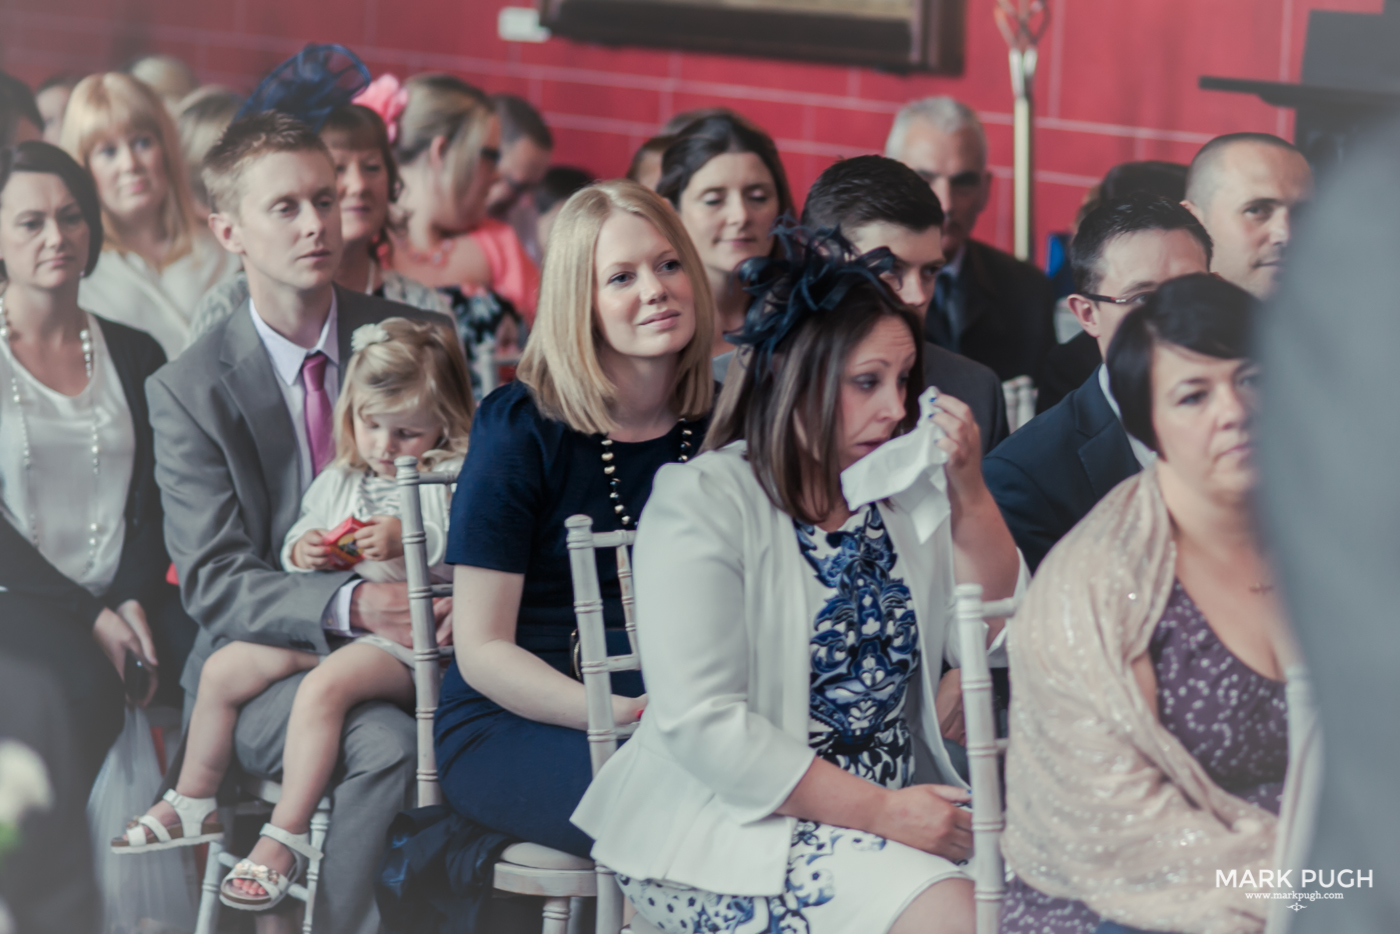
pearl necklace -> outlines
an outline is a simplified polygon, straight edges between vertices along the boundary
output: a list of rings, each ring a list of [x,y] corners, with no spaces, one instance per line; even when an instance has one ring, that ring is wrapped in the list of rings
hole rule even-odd
[[[22,459],[26,485],[31,543],[36,550],[41,551],[39,517],[34,506],[31,444],[24,402],[18,378],[19,363],[10,344],[11,337],[9,322],[4,306],[4,297],[0,294],[0,344],[4,345],[10,358],[10,397],[19,413]],[[85,327],[79,333],[90,395],[89,405],[91,416],[91,450],[95,492],[100,480],[100,418],[92,380],[94,365],[93,344],[90,331]],[[96,521],[90,521],[88,528],[88,557],[81,577],[85,579],[95,567],[100,528]],[[93,508],[96,509],[96,496],[93,495]]]
[[[629,529],[635,521],[620,498],[620,480],[616,473],[615,453],[612,449],[615,442],[611,438],[603,437],[601,443],[603,449],[601,457],[603,464],[603,471],[609,485],[609,496],[623,529]],[[684,463],[688,461],[692,445],[691,438],[693,431],[685,425],[687,419],[680,419],[681,435],[679,462]]]

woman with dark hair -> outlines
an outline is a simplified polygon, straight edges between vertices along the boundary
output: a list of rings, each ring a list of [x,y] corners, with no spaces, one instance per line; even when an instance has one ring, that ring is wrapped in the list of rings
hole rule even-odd
[[[1013,697],[1007,770],[1007,821],[1002,849],[1014,873],[1002,923],[1003,934],[1084,934],[1147,930],[1155,932],[1256,932],[1262,929],[1268,902],[1250,902],[1238,888],[1218,886],[1216,871],[1274,870],[1290,742],[1286,675],[1294,680],[1296,655],[1249,507],[1256,479],[1252,443],[1257,368],[1249,357],[1251,319],[1257,303],[1247,292],[1213,275],[1195,274],[1168,281],[1123,320],[1108,350],[1107,366],[1126,429],[1158,454],[1155,465],[1119,485],[1047,555],[1010,630]]]
[[[48,667],[64,688],[77,732],[83,782],[90,784],[123,723],[123,678],[135,658],[150,670],[149,686],[134,700],[146,704],[160,687],[156,666],[178,673],[193,642],[196,628],[181,608],[175,588],[165,582],[167,558],[143,382],[166,361],[158,344],[149,335],[89,314],[78,305],[79,281],[96,266],[102,245],[101,206],[91,177],[63,150],[39,141],[0,151],[0,349],[0,552],[0,651]],[[162,686],[179,697],[174,676]]]
[[[336,167],[344,251],[334,281],[343,287],[432,311],[451,313],[450,301],[445,295],[380,264],[378,254],[387,246],[389,210],[401,187],[397,167],[383,120],[372,109],[354,104],[345,104],[330,111],[319,132],[329,149]],[[190,325],[192,342],[246,303],[249,295],[246,276],[241,274],[232,281],[209,292],[201,302]]]
[[[793,214],[793,201],[781,159],[770,136],[737,114],[715,114],[690,122],[674,139],[663,155],[661,178],[655,190],[676,208],[705,265],[716,304],[713,356],[733,350],[723,335],[742,325],[750,299],[738,279],[737,269],[744,260],[771,255],[774,249],[773,225],[779,217]]]
[[[953,932],[973,931],[972,883],[958,866],[972,846],[966,790],[943,746],[934,699],[942,662],[959,663],[949,629],[954,582],[979,582],[990,599],[1012,595],[1024,570],[1007,529],[980,476],[980,434],[967,406],[930,390],[920,398],[922,331],[917,317],[881,282],[879,266],[857,258],[839,237],[811,244],[804,234],[783,232],[785,260],[760,260],[746,267],[746,283],[760,296],[739,335],[741,372],[727,381],[701,458],[660,470],[640,525],[634,558],[639,637],[649,695],[639,730],[597,776],[572,819],[597,841],[592,856],[612,870],[639,914],[665,931]]]

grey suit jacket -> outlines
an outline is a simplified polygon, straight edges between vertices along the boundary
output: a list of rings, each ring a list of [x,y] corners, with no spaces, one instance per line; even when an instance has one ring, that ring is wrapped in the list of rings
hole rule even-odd
[[[329,651],[321,622],[329,602],[351,572],[295,574],[282,571],[279,554],[286,534],[299,515],[301,491],[296,435],[271,363],[245,305],[148,379],[146,388],[155,440],[156,478],[161,490],[167,548],[177,569],[183,606],[201,628],[180,683],[194,693],[203,663],[219,645],[236,640],[320,653]],[[337,288],[337,337],[341,361],[350,361],[350,336],[358,326],[396,316],[422,319],[435,316],[408,306]]]

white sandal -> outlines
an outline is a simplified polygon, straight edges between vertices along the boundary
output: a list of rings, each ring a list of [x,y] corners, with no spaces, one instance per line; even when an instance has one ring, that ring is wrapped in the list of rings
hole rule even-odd
[[[219,898],[223,904],[236,909],[252,911],[260,911],[272,908],[281,902],[304,869],[309,859],[321,859],[323,854],[309,843],[309,834],[293,834],[268,823],[263,825],[259,835],[269,837],[285,845],[294,855],[294,868],[285,875],[268,867],[244,859],[237,863],[221,885]],[[229,884],[236,879],[255,882],[264,889],[264,896],[251,896],[232,888]]]
[[[215,798],[189,798],[170,788],[162,797],[175,811],[180,820],[179,826],[167,827],[150,814],[139,816],[128,823],[124,835],[111,840],[110,851],[119,855],[152,852],[222,840],[224,830],[217,817],[217,803]]]

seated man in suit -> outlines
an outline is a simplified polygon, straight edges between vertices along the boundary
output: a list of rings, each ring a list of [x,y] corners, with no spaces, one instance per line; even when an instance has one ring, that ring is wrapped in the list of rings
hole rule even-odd
[[[1053,314],[1056,294],[1043,271],[970,237],[978,217],[988,201],[992,175],[987,169],[987,141],[976,112],[950,97],[934,97],[908,103],[896,116],[886,146],[886,155],[907,165],[932,187],[947,215],[942,231],[942,246],[947,262],[937,281],[933,302],[926,320],[926,331],[932,342],[991,367],[1001,380],[1038,373],[1043,356],[1054,346]]]
[[[1137,193],[1150,193],[1177,203],[1185,198],[1187,165],[1176,163],[1151,160],[1122,163],[1109,170],[1099,184],[1097,196],[1083,204],[1078,212],[1081,219],[1100,203],[1121,200]],[[1043,413],[1083,383],[1103,361],[1096,339],[1081,330],[1069,340],[1056,346],[1047,354],[1035,379],[1036,392],[1036,414]]]
[[[1310,165],[1299,150],[1281,138],[1266,133],[1236,133],[1218,137],[1205,144],[1193,159],[1188,170],[1184,204],[1198,219],[1214,241],[1213,272],[1264,299],[1274,291],[1299,205],[1311,196],[1313,181]]]
[[[802,220],[811,229],[838,226],[861,254],[885,247],[895,255],[896,265],[886,279],[897,295],[921,316],[927,316],[937,276],[944,263],[943,226],[947,218],[931,188],[908,167],[892,159],[870,155],[841,160],[828,168],[813,184],[806,197]],[[972,410],[981,431],[984,454],[1009,435],[1004,397],[997,374],[987,366],[927,341],[924,347],[925,383],[966,403]]]
[[[871,155],[841,160],[823,172],[808,191],[801,222],[810,229],[838,228],[861,254],[885,247],[895,255],[896,265],[885,279],[895,293],[921,316],[926,315],[933,295],[934,281],[944,261],[941,243],[941,227],[946,217],[930,187],[905,165],[890,159]],[[1009,434],[1004,395],[997,374],[987,367],[926,340],[924,347],[925,383],[967,404],[978,422],[984,455]],[[714,358],[715,379],[723,383],[733,351]]]
[[[183,604],[202,629],[180,680],[192,705],[204,661],[218,646],[235,639],[323,654],[354,631],[369,631],[411,647],[406,584],[357,583],[350,572],[284,573],[280,560],[281,543],[299,514],[302,494],[333,454],[331,416],[355,328],[393,316],[424,318],[424,312],[333,285],[343,246],[334,165],[319,135],[289,116],[269,112],[234,123],[205,159],[204,177],[213,208],[210,225],[222,246],[242,258],[250,297],[247,303],[147,380],[168,547],[177,569]],[[318,930],[375,934],[379,925],[372,884],[389,822],[410,800],[416,752],[414,721],[391,703],[358,706],[345,722],[331,824],[315,914]],[[279,775],[286,723],[301,674],[280,682],[243,707],[235,730],[234,753],[245,771],[268,778]],[[285,873],[293,862],[288,854],[272,868]]]
[[[1033,571],[1051,548],[1115,486],[1152,462],[1153,453],[1124,430],[1102,365],[1086,381],[1052,408],[1029,422],[983,459],[984,475],[1017,544]],[[1120,321],[1162,282],[1179,276],[1208,271],[1212,249],[1211,239],[1199,222],[1181,205],[1150,195],[1139,195],[1099,205],[1083,220],[1071,245],[1071,261],[1077,292],[1068,298],[1071,308],[1104,357]]]

